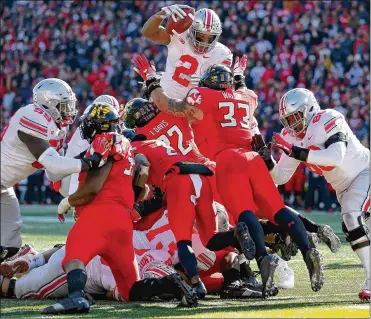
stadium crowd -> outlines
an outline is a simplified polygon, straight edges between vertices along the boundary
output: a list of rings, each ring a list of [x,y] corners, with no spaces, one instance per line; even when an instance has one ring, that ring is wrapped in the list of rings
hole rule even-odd
[[[196,8],[208,7],[216,11],[223,23],[223,31],[220,41],[231,49],[234,55],[248,54],[248,63],[246,80],[247,86],[258,94],[260,106],[256,115],[263,135],[269,142],[274,132],[280,131],[282,127],[278,119],[278,102],[283,92],[295,87],[305,87],[313,91],[322,108],[335,108],[344,114],[356,135],[365,146],[369,147],[370,60],[369,17],[369,2],[364,0],[356,1],[178,1]],[[132,62],[136,52],[141,52],[155,61],[158,70],[164,70],[167,51],[163,47],[155,45],[141,36],[140,29],[147,19],[170,1],[133,1],[129,2],[87,1],[2,1],[0,5],[2,11],[0,94],[2,101],[2,129],[14,112],[32,101],[32,86],[45,77],[57,77],[68,82],[78,97],[81,113],[99,94],[113,94],[122,104],[140,93],[139,77],[134,73]],[[331,204],[335,203],[334,194],[322,177],[315,176],[303,167],[282,190],[287,200],[307,209],[314,207],[331,211]],[[19,193],[24,203],[40,202],[47,203],[58,201],[58,197],[46,191],[49,182],[40,175],[24,183]],[[317,188],[318,194],[312,197]]]

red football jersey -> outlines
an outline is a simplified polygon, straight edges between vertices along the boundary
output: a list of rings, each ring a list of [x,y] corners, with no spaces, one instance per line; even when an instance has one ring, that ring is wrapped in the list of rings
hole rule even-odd
[[[182,155],[186,155],[190,157],[195,161],[199,163],[205,163],[209,160],[205,156],[201,154],[194,140],[193,132],[186,118],[176,117],[163,112],[161,112],[144,127],[136,128],[135,131],[138,134],[144,134],[149,139],[154,140],[154,139],[163,141],[165,144],[169,145],[178,153]]]
[[[128,140],[124,139],[125,147],[125,152],[122,159],[118,161],[114,161],[110,172],[100,192],[96,196],[92,202],[88,204],[89,205],[93,205],[105,203],[116,203],[121,204],[130,209],[132,209],[134,204],[134,194],[132,186],[132,172],[134,161],[132,148]],[[85,180],[86,174],[80,174],[79,180],[80,184]],[[83,205],[75,208],[78,214],[87,205]]]
[[[229,89],[225,91],[219,91],[206,88],[202,88],[198,87],[190,90],[186,98],[187,103],[201,109],[203,113],[203,119],[197,123],[195,134],[201,135],[207,139],[207,146],[210,150],[211,159],[223,149],[241,147],[251,149],[251,139],[252,135],[250,129],[252,126],[253,114],[257,106],[257,96],[252,90],[243,90],[233,91]]]
[[[147,141],[133,142],[132,144],[135,154],[142,154],[146,156],[151,165],[150,169],[149,178],[146,184],[154,184],[161,188],[163,187],[163,182],[165,174],[171,167],[171,166],[177,162],[194,162],[191,157],[183,155],[178,154],[174,149],[163,142],[159,140],[145,140]]]

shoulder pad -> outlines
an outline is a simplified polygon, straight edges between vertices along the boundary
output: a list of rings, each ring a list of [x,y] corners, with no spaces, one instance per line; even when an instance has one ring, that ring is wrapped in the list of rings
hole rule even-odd
[[[53,121],[50,115],[43,109],[32,104],[31,104],[19,110],[19,130],[31,135],[44,139],[48,139],[48,132],[50,125]]]
[[[185,99],[186,103],[193,106],[196,105],[201,105],[203,97],[207,89],[208,88],[204,88],[196,87],[198,88],[193,88],[188,92],[186,97]]]

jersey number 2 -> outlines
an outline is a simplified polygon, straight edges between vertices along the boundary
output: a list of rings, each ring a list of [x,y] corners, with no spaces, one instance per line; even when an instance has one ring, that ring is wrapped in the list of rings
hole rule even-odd
[[[242,103],[226,102],[220,102],[219,105],[219,109],[226,108],[228,108],[228,113],[224,115],[224,120],[226,121],[220,123],[221,127],[235,127],[238,125],[237,121],[234,116],[235,116],[235,111],[237,106],[237,109],[245,109],[245,114],[242,118],[242,119],[239,123],[242,128],[248,129],[250,128],[249,121],[249,105],[247,104]]]
[[[179,58],[180,59],[178,60],[182,62],[182,66],[180,66],[176,67],[174,73],[172,77],[173,80],[185,87],[187,87],[188,86],[190,82],[187,78],[187,76],[189,76],[193,75],[196,71],[198,67],[198,63],[197,59],[189,55],[184,55]],[[190,67],[185,67],[184,65],[186,62],[189,66]]]

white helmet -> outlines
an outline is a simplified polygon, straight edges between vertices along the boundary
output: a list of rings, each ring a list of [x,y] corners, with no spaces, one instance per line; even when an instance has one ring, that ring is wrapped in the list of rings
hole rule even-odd
[[[301,88],[297,88],[291,90],[284,94],[280,101],[279,106],[279,117],[281,122],[291,135],[296,136],[303,132],[309,124],[314,115],[319,111],[320,111],[320,107],[313,93],[307,89]]]
[[[33,101],[35,105],[40,106],[46,109],[49,114],[54,120],[57,124],[63,127],[69,125],[73,123],[75,119],[77,114],[76,105],[76,98],[71,88],[65,81],[55,78],[49,78],[41,81],[34,87],[33,92]]]
[[[119,107],[119,103],[116,98],[110,95],[100,95],[94,100],[93,104],[96,103],[106,103],[110,105],[116,109],[119,113],[120,105]]]
[[[190,28],[188,35],[188,39],[193,49],[196,53],[203,54],[209,52],[216,44],[222,31],[222,27],[221,22],[217,14],[213,10],[204,8],[199,10],[195,12],[194,20]]]

